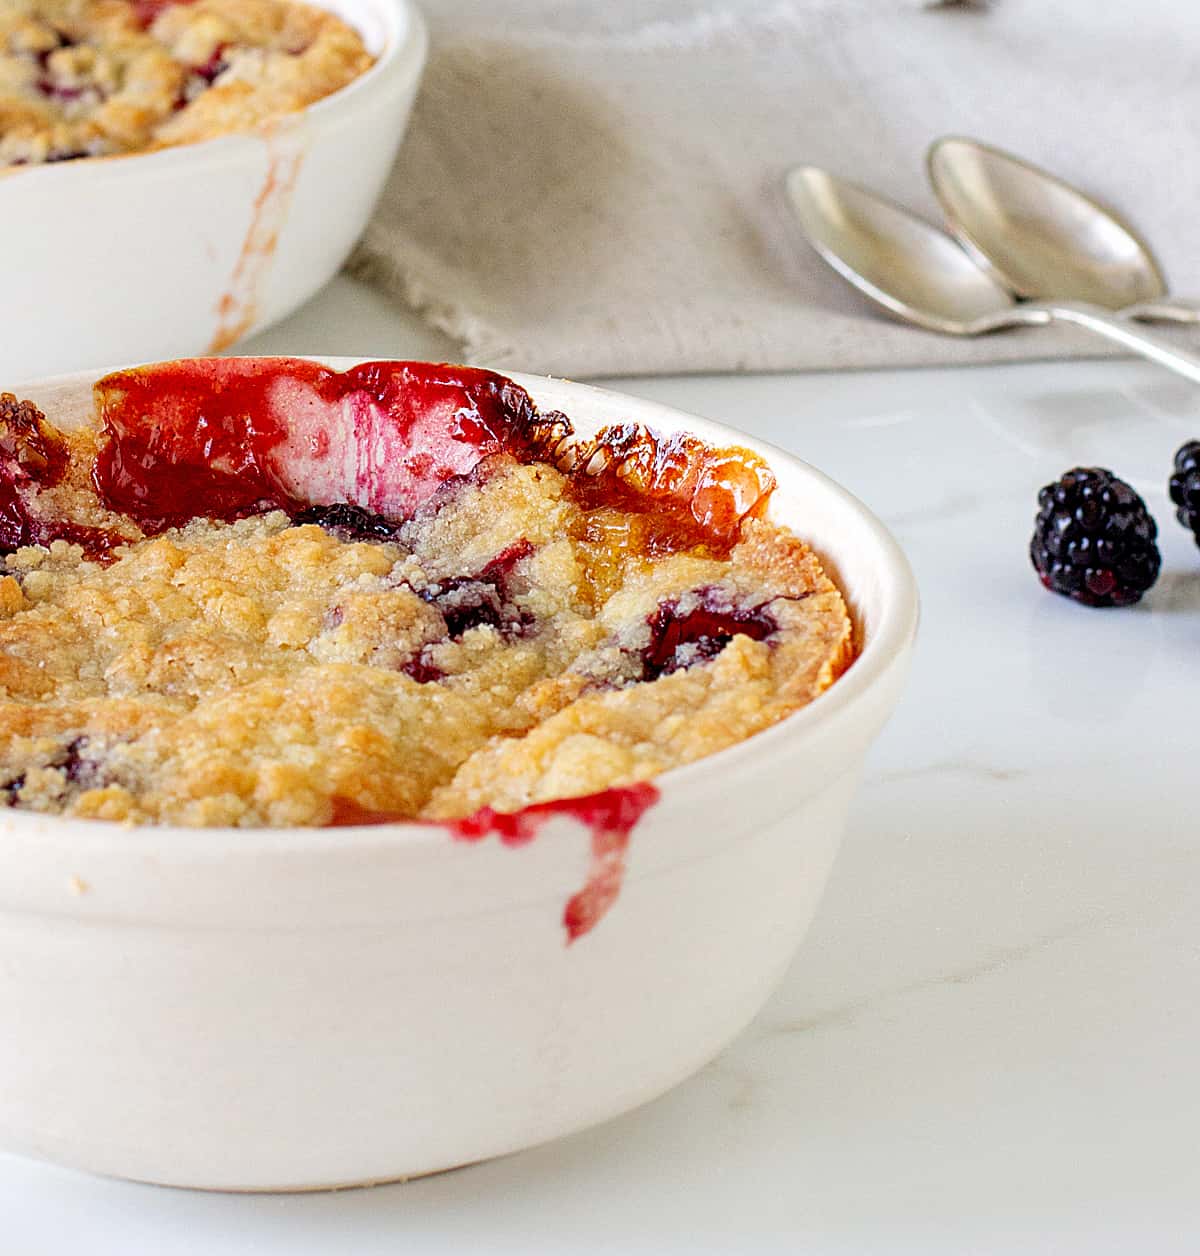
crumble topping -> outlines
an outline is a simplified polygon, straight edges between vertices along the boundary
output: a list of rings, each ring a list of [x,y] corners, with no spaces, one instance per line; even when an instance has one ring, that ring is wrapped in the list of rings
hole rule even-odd
[[[356,32],[334,15],[296,0],[0,0],[0,166],[35,164],[148,150],[188,143],[252,127],[306,107],[350,83],[374,63]]]
[[[753,455],[680,446],[627,427],[578,446],[564,417],[540,415],[517,385],[486,372],[413,364],[373,364],[342,375],[306,362],[237,359],[128,371],[98,384],[99,423],[63,434],[29,404],[0,398],[0,653],[0,804],[99,819],[201,826],[325,825],[342,812],[442,820],[579,796],[639,782],[745,739],[805,704],[833,682],[852,657],[852,629],[842,597],[804,542],[761,516],[770,485],[759,468],[760,494],[720,494],[705,466],[753,467]],[[250,495],[229,498],[234,481]]]

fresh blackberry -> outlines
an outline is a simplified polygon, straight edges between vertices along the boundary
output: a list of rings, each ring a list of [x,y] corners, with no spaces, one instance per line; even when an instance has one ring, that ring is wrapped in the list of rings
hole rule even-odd
[[[1040,491],[1036,526],[1029,550],[1032,562],[1046,588],[1092,607],[1120,606],[1135,603],[1153,585],[1160,571],[1161,557],[1156,543],[1157,527],[1140,495],[1106,469],[1077,467]]]
[[[1170,497],[1177,507],[1177,517],[1180,523],[1191,531],[1195,537],[1197,545],[1200,545],[1200,441],[1192,440],[1180,447],[1175,456],[1175,470],[1170,479],[1169,488]]]

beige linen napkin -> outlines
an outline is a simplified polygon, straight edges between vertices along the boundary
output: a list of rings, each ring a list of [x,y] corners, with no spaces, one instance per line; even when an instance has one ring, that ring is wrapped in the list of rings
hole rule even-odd
[[[1077,332],[1054,329],[1002,334],[967,343],[911,329],[878,315],[819,262],[799,236],[781,196],[781,176],[793,163],[816,162],[938,216],[922,172],[925,145],[942,132],[971,133],[1049,166],[1125,211],[1152,239],[1178,288],[1200,290],[1200,77],[1195,70],[1200,17],[1195,0],[995,0],[991,5],[926,7],[909,0],[609,0],[425,0],[433,50],[413,123],[382,204],[352,263],[355,272],[420,310],[430,322],[462,340],[467,357],[486,364],[572,375],[871,366],[988,361],[1104,350]]]

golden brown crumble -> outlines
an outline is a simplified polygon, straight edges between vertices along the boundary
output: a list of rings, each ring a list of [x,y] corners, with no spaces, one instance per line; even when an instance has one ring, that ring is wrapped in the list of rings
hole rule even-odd
[[[66,436],[70,459],[60,478],[36,493],[36,514],[120,533],[107,554],[59,539],[19,547],[0,563],[0,804],[83,817],[202,826],[323,825],[343,800],[365,811],[438,819],[466,816],[486,805],[502,811],[642,781],[745,739],[807,703],[831,684],[852,657],[852,629],[842,597],[802,540],[767,521],[748,518],[727,558],[698,548],[655,554],[620,542],[633,531],[629,512],[582,499],[556,467],[495,453],[398,523],[326,506],[313,517],[274,510],[229,522],[198,519],[152,536],[99,502],[91,478],[99,434],[85,428]]]
[[[253,127],[306,107],[352,82],[374,63],[357,33],[333,14],[293,0],[0,0],[0,166],[46,163],[84,157],[136,152],[193,142]]]

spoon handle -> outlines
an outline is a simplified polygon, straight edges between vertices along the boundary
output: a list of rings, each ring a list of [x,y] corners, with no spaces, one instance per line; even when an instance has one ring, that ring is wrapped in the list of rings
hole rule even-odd
[[[1034,305],[1021,307],[1028,314],[1044,314],[1049,320],[1073,324],[1119,344],[1126,349],[1156,362],[1200,384],[1200,357],[1182,350],[1164,338],[1141,328],[1135,328],[1122,318],[1100,308],[1072,302],[1039,302]]]
[[[1200,322],[1200,304],[1179,299],[1172,299],[1168,301],[1149,301],[1130,306],[1120,311],[1122,317],[1148,322],[1161,322],[1192,325]]]

